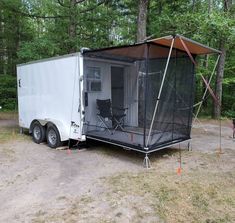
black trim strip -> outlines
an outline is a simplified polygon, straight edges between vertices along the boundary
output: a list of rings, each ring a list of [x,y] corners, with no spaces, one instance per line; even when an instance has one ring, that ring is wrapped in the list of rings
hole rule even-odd
[[[191,140],[191,138],[189,137],[182,138],[175,140],[164,143],[157,145],[153,145],[147,150],[143,149],[143,147],[142,146],[138,146],[131,144],[129,144],[113,140],[107,139],[108,138],[99,137],[91,135],[86,135],[88,139],[89,138],[95,140],[101,141],[105,143],[113,144],[121,147],[125,147],[130,149],[133,150],[138,151],[142,153],[148,154],[153,152],[159,150],[169,147],[172,145],[186,141]]]

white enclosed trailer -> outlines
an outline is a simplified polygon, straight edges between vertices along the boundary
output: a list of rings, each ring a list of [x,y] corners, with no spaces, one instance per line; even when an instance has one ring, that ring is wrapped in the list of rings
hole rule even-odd
[[[79,53],[52,58],[33,62],[19,65],[17,67],[18,95],[19,123],[20,127],[29,129],[29,132],[33,134],[33,138],[35,142],[39,143],[43,141],[47,138],[48,143],[50,147],[55,147],[59,146],[61,141],[65,141],[69,139],[74,139],[83,141],[86,137],[82,134],[82,130],[84,115],[82,111],[84,111],[82,97],[81,97],[83,89],[83,59]]]
[[[193,111],[195,75],[195,58],[199,55],[221,53],[216,50],[181,36],[177,35],[159,38],[132,45],[106,48],[94,50],[85,50],[81,53],[77,53],[23,64],[17,66],[19,121],[20,127],[28,129],[36,143],[40,143],[46,140],[49,146],[53,148],[58,147],[62,141],[73,140],[84,141],[88,138],[128,148],[147,154],[190,139]]]

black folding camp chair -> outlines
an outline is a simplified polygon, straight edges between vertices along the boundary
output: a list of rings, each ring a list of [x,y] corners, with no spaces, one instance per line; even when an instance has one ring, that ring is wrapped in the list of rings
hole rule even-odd
[[[100,121],[102,126],[110,132],[110,134],[114,134],[115,132],[118,128],[124,131],[124,119],[126,115],[125,112],[127,108],[123,108],[113,107],[111,105],[111,100],[109,99],[102,100],[98,99],[96,100],[97,106],[97,110],[98,108],[99,112],[97,115]],[[111,131],[107,123],[109,121],[111,121],[113,130]],[[114,111],[116,112],[113,112]]]

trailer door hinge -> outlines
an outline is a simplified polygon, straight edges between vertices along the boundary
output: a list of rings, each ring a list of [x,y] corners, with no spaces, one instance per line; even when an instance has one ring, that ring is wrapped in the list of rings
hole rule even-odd
[[[21,87],[21,79],[19,79],[18,82],[18,86]]]

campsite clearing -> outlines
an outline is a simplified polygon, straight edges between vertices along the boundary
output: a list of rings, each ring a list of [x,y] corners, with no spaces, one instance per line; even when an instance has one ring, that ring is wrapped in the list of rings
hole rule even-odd
[[[68,151],[63,149],[55,150],[51,149],[46,145],[38,145],[32,142],[30,136],[18,134],[17,122],[12,119],[12,115],[0,115],[0,222],[143,222],[235,222],[235,142],[231,137],[232,131],[227,120],[222,122],[222,154],[217,154],[219,143],[219,128],[216,121],[210,120],[202,120],[203,128],[198,125],[193,128],[192,139],[192,151],[187,151],[186,144],[182,144],[182,175],[177,175],[176,171],[179,166],[179,152],[178,148],[167,149],[151,154],[150,158],[152,166],[150,170],[142,168],[143,155],[108,145],[96,144],[89,148],[81,151],[77,150]],[[207,133],[202,129],[206,127]]]

